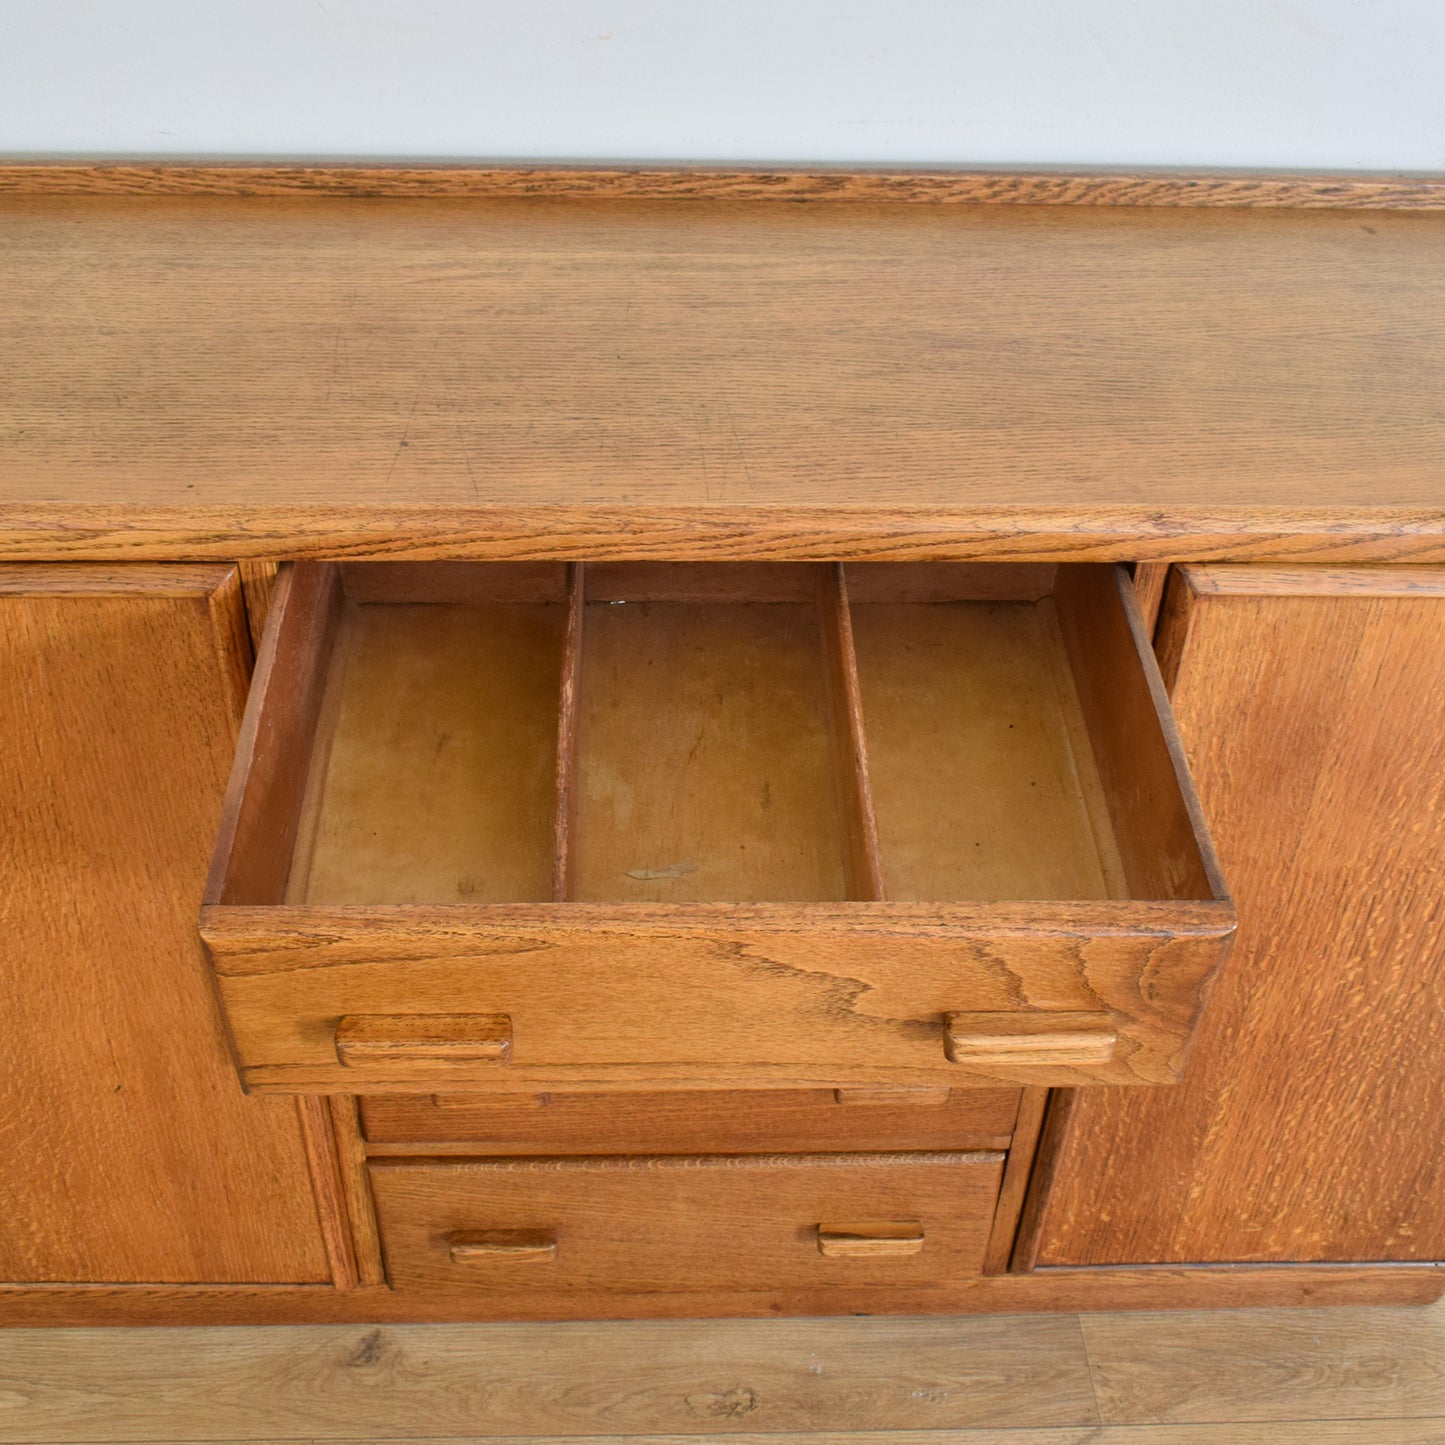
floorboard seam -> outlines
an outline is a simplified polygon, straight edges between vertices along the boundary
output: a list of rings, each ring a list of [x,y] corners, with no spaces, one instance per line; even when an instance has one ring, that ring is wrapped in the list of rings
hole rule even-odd
[[[703,1445],[714,1445],[729,1438],[725,1434],[665,1431],[648,1433],[522,1436],[437,1435],[419,1436],[317,1436],[304,1433],[286,1436],[205,1438],[204,1445],[491,1445],[491,1441],[506,1445],[618,1445],[647,1445],[648,1441],[695,1439]],[[829,1436],[846,1441],[895,1440],[933,1435],[966,1442],[974,1436],[983,1442],[998,1435],[1047,1438],[1077,1430],[1106,1430],[1116,1435],[1135,1434],[1144,1441],[1161,1428],[1185,1431],[1213,1431],[1243,1422],[1217,1421],[1209,1422],[1178,1422],[1165,1427],[1156,1422],[1065,1426],[915,1427],[901,1431],[886,1428],[847,1431],[765,1431],[741,1432],[746,1439],[796,1441],[818,1436]],[[1262,1422],[1281,1426],[1327,1424],[1358,1425],[1445,1425],[1445,1415],[1411,1416],[1392,1415],[1379,1417],[1299,1417]],[[196,1436],[179,1437],[147,1436],[148,1445],[198,1445]],[[70,1440],[63,1445],[115,1445],[114,1439]],[[48,1445],[43,1437],[16,1439],[16,1445]]]
[[[1090,1387],[1090,1392],[1094,1413],[1094,1427],[1101,1427],[1105,1424],[1102,1417],[1093,1362],[1083,1315],[1077,1312],[1074,1317],[1082,1348]]]

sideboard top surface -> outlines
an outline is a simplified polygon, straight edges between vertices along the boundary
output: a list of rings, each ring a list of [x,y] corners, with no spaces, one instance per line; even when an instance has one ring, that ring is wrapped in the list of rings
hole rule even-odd
[[[466,556],[1079,556],[1445,560],[1445,211],[1014,205],[532,194],[434,196],[38,194],[0,194],[0,555],[11,557]]]

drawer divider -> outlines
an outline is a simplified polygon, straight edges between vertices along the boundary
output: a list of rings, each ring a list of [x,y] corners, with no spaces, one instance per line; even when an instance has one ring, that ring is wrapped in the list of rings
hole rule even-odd
[[[556,787],[552,901],[571,902],[575,895],[575,869],[578,802],[578,724],[585,602],[585,564],[576,562],[568,564],[566,587],[567,614],[561,664],[557,730]]]
[[[832,724],[844,830],[849,897],[855,901],[886,901],[886,889],[869,768],[862,701],[845,571],[842,563],[827,564],[820,576],[819,605],[832,714]]]

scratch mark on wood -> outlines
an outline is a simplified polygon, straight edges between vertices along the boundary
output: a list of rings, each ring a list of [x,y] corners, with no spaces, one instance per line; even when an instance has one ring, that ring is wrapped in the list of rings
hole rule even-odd
[[[627,870],[627,877],[642,881],[673,880],[698,872],[698,865],[692,862],[684,861],[658,868],[640,868]]]

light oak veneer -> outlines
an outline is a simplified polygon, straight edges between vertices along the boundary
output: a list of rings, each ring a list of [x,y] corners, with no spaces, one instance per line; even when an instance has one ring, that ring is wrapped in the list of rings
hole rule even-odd
[[[249,667],[249,646],[235,569],[209,566],[0,567],[0,1135],[0,1283],[47,1285],[190,1282],[299,1283],[329,1280],[295,1108],[287,1100],[246,1100],[239,1092],[193,922],[207,840],[215,830]]]
[[[1059,1120],[1039,1260],[1048,1265],[1163,1263],[1215,1258],[1254,1261],[1440,1260],[1445,1254],[1445,1003],[1440,912],[1445,890],[1445,571],[1193,567],[1176,570],[1166,595],[1159,636],[1162,663],[1241,909],[1240,946],[1220,975],[1180,1087],[1162,1091],[1082,1090]]]
[[[602,196],[582,175],[567,195],[39,194],[45,173],[28,171],[30,186],[0,196],[6,292],[0,335],[12,377],[0,419],[0,555],[40,559],[317,556],[846,557],[1445,559],[1445,327],[1444,216],[1428,211],[1349,208],[1400,198],[1400,184],[1315,191],[1333,210],[1229,210],[1196,206],[919,204],[878,199],[885,183],[806,183],[807,205],[700,197]],[[999,182],[973,198],[1088,198],[1089,184]],[[1144,179],[1133,194],[1208,199],[1209,190]],[[115,170],[114,188],[164,183]],[[1237,198],[1269,198],[1236,179]]]

